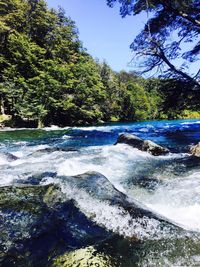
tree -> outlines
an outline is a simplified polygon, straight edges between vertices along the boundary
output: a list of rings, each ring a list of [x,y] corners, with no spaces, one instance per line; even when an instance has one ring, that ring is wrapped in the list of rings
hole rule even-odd
[[[185,80],[200,89],[200,70],[199,68],[195,74],[190,74],[188,70],[190,65],[198,60],[198,56],[200,52],[200,42],[198,38],[200,31],[200,2],[196,0],[118,0],[107,0],[107,4],[112,7],[115,2],[119,2],[121,6],[120,9],[120,14],[124,17],[131,14],[136,15],[143,11],[147,12],[147,16],[148,18],[145,27],[135,39],[131,45],[131,49],[135,52],[136,56],[142,57],[143,61],[139,66],[143,68],[142,73],[150,72],[156,69],[165,77],[177,78]],[[183,61],[182,65],[178,67],[174,62],[175,59],[182,59]],[[175,37],[175,41],[171,41],[170,38],[174,33]],[[185,47],[184,43],[188,45],[188,50],[185,51]]]
[[[106,91],[106,97],[105,102],[103,107],[104,119],[105,120],[119,120],[120,116],[121,109],[120,100],[121,95],[122,97],[122,92],[123,90],[121,85],[119,85],[117,74],[113,71],[109,65],[104,61],[103,63],[99,64],[98,63],[99,71],[103,85]]]
[[[84,49],[78,35],[78,30],[74,22],[66,16],[63,9],[54,10],[48,8],[45,0],[0,0],[0,114],[11,115],[15,127],[24,126],[39,127],[54,124],[61,126],[79,124],[90,124],[102,121],[127,121],[159,118],[160,114],[170,117],[175,116],[184,109],[190,112],[190,107],[183,98],[188,86],[183,83],[177,83],[174,79],[159,80],[161,79],[147,80],[133,72],[129,73],[122,71],[118,73],[112,70],[106,62],[96,62]],[[195,90],[188,94],[188,99],[196,101],[191,110],[198,106],[199,90]],[[168,105],[173,89],[178,90],[171,106]],[[180,101],[180,105],[176,105],[176,101]],[[170,115],[167,108],[171,109]]]

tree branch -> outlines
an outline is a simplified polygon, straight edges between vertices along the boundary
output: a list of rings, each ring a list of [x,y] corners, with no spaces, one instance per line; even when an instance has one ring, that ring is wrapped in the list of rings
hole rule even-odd
[[[198,20],[193,18],[187,14],[181,11],[178,11],[177,9],[177,14],[178,14],[185,19],[186,19],[194,24],[195,26],[200,27],[200,21],[198,21]]]
[[[167,1],[162,1],[163,6],[170,11],[176,15],[177,15],[193,23],[193,25],[198,26],[196,27],[200,27],[200,21],[192,17],[185,12],[182,11],[174,8],[172,6],[170,3],[170,0],[169,2]]]
[[[158,48],[158,52],[157,56],[159,56],[167,65],[173,72],[178,74],[184,78],[189,81],[193,84],[198,86],[200,89],[200,83],[192,77],[190,76],[186,73],[178,69],[170,62],[166,56],[164,51],[160,45],[154,40],[155,41],[152,41],[154,45]]]

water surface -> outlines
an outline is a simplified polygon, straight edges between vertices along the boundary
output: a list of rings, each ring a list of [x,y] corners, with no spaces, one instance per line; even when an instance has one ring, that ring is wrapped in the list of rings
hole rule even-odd
[[[156,212],[183,226],[189,233],[194,232],[195,234],[189,237],[184,249],[184,245],[177,237],[170,241],[168,236],[161,241],[151,239],[151,232],[141,234],[145,240],[139,248],[139,254],[137,255],[137,247],[133,249],[128,241],[121,241],[120,245],[110,243],[107,248],[102,246],[101,250],[113,251],[111,254],[119,266],[200,266],[200,245],[198,233],[200,233],[200,162],[199,158],[191,159],[188,153],[190,146],[200,141],[200,120],[178,120],[176,121],[161,121],[130,123],[120,123],[88,127],[47,128],[42,130],[26,129],[6,129],[0,132],[0,169],[1,173],[0,186],[22,183],[30,178],[42,173],[56,173],[55,177],[47,174],[40,181],[41,185],[54,182],[62,184],[64,193],[70,190],[58,177],[64,176],[71,176],[84,173],[88,171],[97,171],[104,175],[118,190],[135,199]],[[111,207],[105,202],[97,202],[85,196],[83,192],[70,192],[76,194],[75,198],[80,208],[86,213],[96,215],[91,217],[98,224],[125,238],[131,237],[137,226],[130,223],[130,218],[122,213],[120,209]],[[170,149],[170,155],[156,157],[123,144],[113,145],[119,135],[124,132],[131,133],[145,139],[151,140]],[[9,152],[19,158],[13,161],[9,160],[5,157],[4,152]],[[142,228],[137,231],[143,232]]]

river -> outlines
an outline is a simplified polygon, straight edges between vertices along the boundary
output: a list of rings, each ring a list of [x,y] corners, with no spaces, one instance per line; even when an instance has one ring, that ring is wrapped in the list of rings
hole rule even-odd
[[[42,186],[51,183],[60,183],[64,193],[69,194],[69,189],[72,198],[76,201],[78,207],[95,223],[119,236],[120,241],[111,241],[101,246],[101,250],[106,250],[111,258],[114,266],[200,266],[200,158],[191,159],[188,154],[189,146],[200,141],[200,120],[177,120],[173,121],[161,121],[126,123],[117,123],[100,126],[82,127],[68,127],[60,129],[55,126],[38,130],[34,129],[5,129],[0,131],[0,168],[1,176],[0,183],[1,187],[17,184],[24,184],[31,176],[30,183],[35,184],[34,177],[45,173],[39,182]],[[153,237],[150,230],[144,230],[141,225],[134,225],[134,221],[130,223],[130,217],[122,212],[119,207],[112,207],[105,201],[97,201],[85,195],[82,190],[73,190],[66,185],[63,179],[64,176],[73,176],[81,174],[89,171],[94,171],[103,174],[119,191],[153,211],[180,225],[189,235],[187,239],[165,235]],[[136,135],[144,139],[148,139],[168,148],[171,153],[165,156],[153,156],[146,152],[143,152],[124,144],[114,145],[119,135],[124,132]],[[130,240],[135,232],[139,233],[142,243],[132,245]],[[7,152],[17,157],[14,161],[6,157]]]

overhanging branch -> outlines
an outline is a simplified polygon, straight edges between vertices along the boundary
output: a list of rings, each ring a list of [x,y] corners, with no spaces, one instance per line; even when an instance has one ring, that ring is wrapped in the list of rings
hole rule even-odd
[[[169,60],[165,54],[165,53],[161,46],[154,40],[152,41],[154,45],[158,48],[158,51],[157,56],[161,58],[173,72],[179,75],[200,88],[200,84],[197,80],[190,76],[186,73],[176,68]]]

